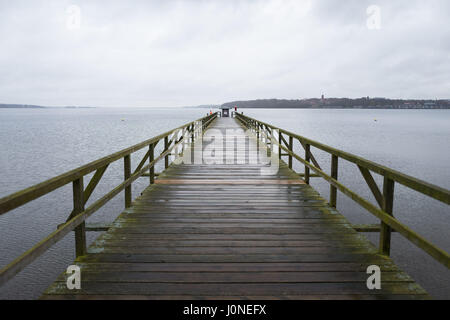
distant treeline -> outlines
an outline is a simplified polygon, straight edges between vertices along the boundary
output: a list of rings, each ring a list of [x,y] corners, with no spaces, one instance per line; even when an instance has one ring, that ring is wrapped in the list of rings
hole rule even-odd
[[[0,104],[0,108],[43,108],[45,107],[34,105],[29,105],[13,104]]]
[[[30,109],[34,109],[39,108],[37,109],[52,108],[66,108],[70,109],[74,108],[78,109],[79,108],[95,108],[93,107],[82,107],[74,106],[56,107],[49,107],[34,105],[15,104],[0,104],[0,108],[11,108]]]
[[[228,102],[222,105],[227,107],[252,108],[344,108],[367,109],[450,109],[450,100],[397,100],[381,98],[370,98],[365,98],[354,99],[344,98],[306,99],[299,100],[267,99]]]

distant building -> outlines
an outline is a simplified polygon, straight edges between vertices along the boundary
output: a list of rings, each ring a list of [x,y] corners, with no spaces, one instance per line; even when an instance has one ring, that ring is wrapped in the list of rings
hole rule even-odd
[[[230,109],[232,108],[225,106],[221,106],[223,107],[220,107],[222,114],[221,112],[222,117],[229,117],[230,115]]]

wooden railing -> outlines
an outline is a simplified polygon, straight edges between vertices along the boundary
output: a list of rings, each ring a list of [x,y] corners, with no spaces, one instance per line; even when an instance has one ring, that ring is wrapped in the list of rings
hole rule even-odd
[[[403,224],[393,216],[394,184],[398,183],[446,204],[450,205],[450,191],[440,187],[415,178],[365,159],[331,147],[315,141],[241,114],[236,113],[236,118],[246,127],[254,132],[258,141],[263,139],[267,145],[278,146],[279,157],[288,156],[288,165],[292,170],[292,162],[294,158],[305,165],[303,177],[308,185],[311,177],[320,177],[326,180],[330,185],[330,206],[336,207],[337,189],[382,221],[379,225],[364,225],[356,227],[357,232],[380,232],[379,245],[379,252],[389,257],[390,253],[391,231],[397,232],[430,255],[448,268],[450,267],[450,258],[448,253],[437,247]],[[338,181],[338,162],[340,158],[348,161],[356,165],[372,193],[379,207],[368,201]],[[331,164],[330,175],[324,172],[311,151],[311,146],[326,152],[331,155]],[[293,146],[294,139],[298,141],[306,152],[304,158],[294,153]],[[384,177],[383,188],[381,191],[370,172],[376,173]],[[311,174],[311,169],[316,174]]]
[[[217,116],[217,112],[205,117],[189,123],[128,148],[105,157],[46,181],[0,199],[0,216],[29,202],[45,195],[70,183],[73,183],[73,209],[66,222],[58,226],[56,230],[2,269],[0,273],[0,286],[13,277],[71,231],[75,231],[75,237],[76,257],[86,254],[86,227],[85,220],[123,190],[125,194],[125,207],[130,207],[132,200],[131,184],[138,178],[148,174],[150,185],[155,182],[155,164],[164,159],[166,169],[169,165],[170,155],[178,149],[183,148],[190,142],[195,141]],[[86,208],[84,207],[110,164],[120,159],[124,159],[124,182]],[[134,171],[131,170],[131,154],[148,147],[148,150]],[[164,149],[155,159],[155,148],[160,141],[164,141]],[[83,177],[95,171],[86,188],[84,188]]]

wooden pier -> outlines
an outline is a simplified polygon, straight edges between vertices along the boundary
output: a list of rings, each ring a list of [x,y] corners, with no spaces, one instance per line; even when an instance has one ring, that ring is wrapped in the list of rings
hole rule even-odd
[[[97,170],[87,188],[74,176],[74,209],[67,222],[45,240],[2,270],[1,277],[6,281],[58,239],[75,229],[77,244],[77,260],[73,263],[81,267],[82,286],[80,290],[69,290],[66,285],[67,274],[63,273],[43,294],[42,299],[425,299],[430,297],[412,278],[398,268],[389,257],[390,232],[396,230],[448,267],[450,257],[392,217],[393,181],[408,185],[412,178],[402,174],[399,179],[390,172],[385,172],[385,187],[379,191],[369,171],[381,171],[364,163],[364,159],[358,158],[360,171],[382,207],[360,204],[383,221],[379,226],[352,226],[336,208],[336,191],[346,192],[337,181],[337,159],[348,155],[332,153],[331,183],[331,200],[325,200],[309,184],[309,179],[323,173],[310,150],[311,143],[282,130],[274,139],[276,128],[238,114],[236,118],[220,118],[215,114],[109,157],[110,162],[124,157],[125,183],[114,190],[113,196],[125,189],[125,209],[110,226],[91,227],[85,224],[85,219],[112,196],[107,195],[85,210],[84,205],[101,177],[109,162],[100,162],[84,171]],[[183,151],[190,150],[192,160],[196,151],[203,151],[208,141],[224,147],[215,157],[234,151],[234,160],[210,164],[191,162],[169,164],[169,156],[175,153],[173,146],[188,142]],[[287,161],[280,160],[277,172],[272,175],[260,174],[270,165],[244,150],[266,148],[270,157],[277,148],[277,158],[287,157]],[[293,151],[293,139],[298,139],[306,149],[305,172],[299,175],[292,170],[292,161],[299,158]],[[419,184],[414,189],[448,203],[448,191],[416,180]],[[366,269],[373,264],[381,268],[381,289],[368,290]],[[0,200],[0,206],[5,213],[22,195],[22,202],[36,196],[36,189]],[[150,185],[132,202],[131,181],[143,176],[149,177]],[[131,153],[147,145],[151,147],[132,175],[129,159]],[[380,249],[373,245],[359,231],[380,231]],[[86,250],[84,233],[91,230],[105,230]],[[155,159],[153,152],[158,141],[165,141],[164,152]],[[156,176],[153,165],[160,160],[165,160],[165,170]],[[234,130],[231,139],[225,130]],[[182,139],[174,133],[182,132]],[[245,145],[233,142],[247,141]],[[207,139],[210,133],[215,139]]]

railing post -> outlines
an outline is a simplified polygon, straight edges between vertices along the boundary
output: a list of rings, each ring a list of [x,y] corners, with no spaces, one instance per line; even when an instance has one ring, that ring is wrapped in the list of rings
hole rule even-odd
[[[305,167],[305,173],[304,177],[305,179],[305,183],[308,184],[310,183],[310,169],[306,164]],[[309,164],[310,160],[310,144],[305,144],[305,159]]]
[[[257,135],[257,140],[259,144],[260,136],[260,132],[258,123],[255,127],[255,128]]]
[[[182,139],[181,142],[181,155],[184,152],[186,139],[185,140],[186,128],[185,126],[181,131],[182,131],[181,134],[182,134],[181,139]]]
[[[194,158],[195,152],[195,126],[194,122],[191,126],[191,138],[190,155],[190,163],[194,163],[195,157]]]
[[[279,137],[278,138],[279,147],[278,145],[279,157],[280,161],[282,158],[281,153],[282,155],[282,150],[281,146],[282,142],[282,134],[280,130],[278,132]]]
[[[255,124],[255,128],[257,140],[256,138],[257,147],[256,145],[257,155],[257,160],[259,163],[259,159],[260,153],[259,154],[260,145],[260,130],[259,125],[256,121]]]
[[[73,217],[84,211],[84,195],[83,176],[78,179],[73,181]],[[85,222],[83,221],[80,225],[75,228],[75,237],[76,257],[82,256],[86,254],[86,241]]]
[[[128,180],[131,176],[131,156],[127,154],[124,158],[124,180]],[[131,184],[125,188],[125,208],[127,208],[131,207],[132,197],[132,188]]]
[[[293,137],[291,136],[289,136],[289,145],[288,147],[290,152],[293,153]],[[293,167],[293,158],[291,154],[289,156],[288,165],[291,170]]]
[[[169,147],[169,138],[167,135],[164,139],[164,152],[168,152],[167,151]],[[166,170],[169,166],[169,155],[166,155],[165,158],[165,168]]]
[[[393,211],[394,189],[394,184],[395,184],[394,180],[384,177],[383,190],[383,205],[382,209],[387,213],[393,217]],[[388,256],[390,255],[391,229],[391,228],[383,222],[381,222],[380,231],[380,235],[379,246],[380,254]]]
[[[334,155],[332,155],[331,166],[331,177],[336,180],[338,179],[338,156]],[[335,186],[331,185],[330,186],[330,206],[336,208],[337,204],[337,189]]]
[[[149,167],[150,184],[153,184],[154,182],[154,176],[155,178],[154,172],[155,174],[154,164],[151,163],[154,161],[154,145],[152,142],[149,147],[149,157],[150,169]]]

